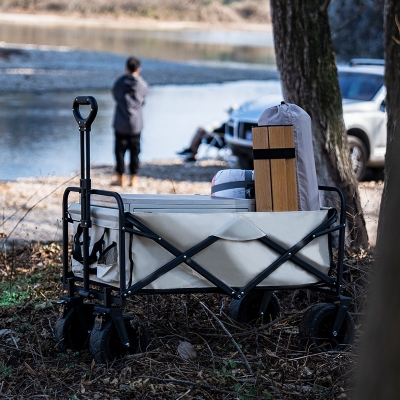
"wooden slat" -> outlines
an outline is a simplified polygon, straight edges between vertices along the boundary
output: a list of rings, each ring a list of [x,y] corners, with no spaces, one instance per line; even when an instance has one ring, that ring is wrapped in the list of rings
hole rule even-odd
[[[271,171],[271,179],[272,193],[273,211],[287,211],[288,203],[286,165],[286,159],[270,159]],[[279,148],[285,148],[285,133],[284,126],[270,126],[268,129],[269,143],[270,149]]]
[[[298,211],[298,191],[296,171],[296,164],[295,159],[286,159],[286,168],[287,190],[287,211]],[[293,126],[284,126],[284,136],[285,148],[295,148],[294,137],[294,133]]]
[[[254,177],[255,185],[256,207],[256,211],[265,212],[273,211],[272,195],[271,188],[271,183],[270,160],[254,160]],[[269,149],[268,127],[253,127],[252,131],[253,149]]]

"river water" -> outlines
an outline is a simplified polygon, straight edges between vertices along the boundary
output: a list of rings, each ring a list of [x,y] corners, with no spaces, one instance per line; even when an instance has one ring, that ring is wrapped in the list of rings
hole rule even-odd
[[[28,43],[32,44],[73,47],[78,49],[113,52],[120,54],[131,54],[133,47],[139,57],[178,61],[212,61],[217,63],[229,61],[252,64],[273,65],[272,37],[268,34],[213,31],[155,32],[96,29],[48,28],[37,26],[23,26],[3,23],[0,27],[0,40],[9,43]],[[19,177],[31,177],[68,174],[79,170],[79,130],[70,110],[75,95],[72,91],[42,93],[30,91],[14,93],[4,93],[0,95],[0,180],[13,180]],[[144,110],[145,127],[143,133],[141,161],[175,158],[175,152],[187,145],[197,126],[227,119],[226,110],[229,106],[279,90],[277,81],[243,81],[218,84],[151,86]],[[108,90],[92,91],[88,94],[95,96],[99,104],[98,115],[92,127],[91,159],[94,164],[114,165],[112,121],[113,103]]]

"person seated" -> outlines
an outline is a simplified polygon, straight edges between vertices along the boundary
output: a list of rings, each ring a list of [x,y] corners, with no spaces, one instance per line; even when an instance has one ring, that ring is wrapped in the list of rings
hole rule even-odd
[[[201,143],[205,142],[209,145],[212,141],[214,147],[221,148],[225,146],[224,135],[227,122],[221,123],[223,124],[218,123],[207,126],[201,126],[198,128],[193,136],[189,146],[180,151],[175,154],[187,157],[183,160],[187,162],[192,162],[196,161],[196,156]],[[233,111],[237,109],[238,105],[233,105],[226,110],[229,116]],[[219,138],[213,142],[215,135],[219,135]]]
[[[225,127],[226,123],[223,124],[211,130],[209,127],[200,126],[196,131],[192,138],[190,145],[186,148],[176,153],[181,156],[185,156],[187,157],[183,160],[187,162],[192,162],[196,161],[196,157],[200,144],[206,142],[204,143],[210,144],[214,138],[214,134],[219,134],[220,138],[213,145],[218,148],[221,148],[225,146],[223,135],[225,132]]]

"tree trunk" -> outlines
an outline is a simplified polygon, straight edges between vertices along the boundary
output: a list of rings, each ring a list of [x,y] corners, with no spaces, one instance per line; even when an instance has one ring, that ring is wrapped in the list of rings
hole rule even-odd
[[[372,281],[363,339],[356,383],[354,400],[370,400],[374,399],[387,400],[397,399],[400,395],[400,341],[399,337],[400,327],[400,293],[399,289],[400,275],[400,247],[398,242],[400,237],[400,209],[399,205],[400,191],[400,125],[398,116],[400,101],[400,27],[396,25],[396,18],[400,18],[400,2],[396,0],[386,0],[385,7],[385,82],[387,89],[387,113],[388,117],[387,130],[387,149],[385,163],[385,184],[381,204],[377,241],[377,258]]]
[[[326,5],[321,7],[321,0],[289,0],[285,1],[271,0],[271,9],[277,66],[280,74],[285,101],[296,104],[304,109],[311,116],[314,142],[314,153],[318,179],[320,185],[332,185],[340,188],[344,191],[347,203],[347,222],[350,245],[356,247],[367,247],[369,242],[359,197],[358,184],[352,168],[343,117],[342,102],[338,81],[336,62],[331,37],[327,11],[327,5],[330,1],[325,1]]]

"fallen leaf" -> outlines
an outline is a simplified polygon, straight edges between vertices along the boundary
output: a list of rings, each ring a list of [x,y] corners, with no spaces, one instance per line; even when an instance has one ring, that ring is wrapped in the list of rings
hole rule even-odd
[[[180,342],[177,349],[178,353],[183,359],[188,360],[195,360],[197,357],[197,353],[194,346],[190,343],[185,341],[186,342]]]
[[[9,334],[11,335],[13,332],[12,330],[8,329],[1,329],[0,332],[0,337]]]

